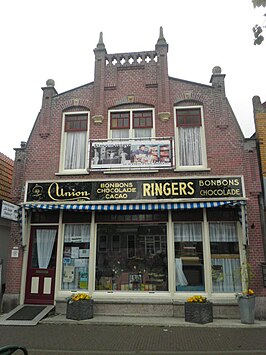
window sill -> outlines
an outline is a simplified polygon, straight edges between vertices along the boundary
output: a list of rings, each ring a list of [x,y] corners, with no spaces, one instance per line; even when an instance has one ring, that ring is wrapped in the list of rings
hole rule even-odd
[[[143,169],[141,170],[113,170],[103,171],[104,174],[133,174],[150,173],[157,173],[160,171],[157,169]]]
[[[174,169],[174,172],[180,172],[195,171],[211,171],[211,168],[203,167],[180,167],[182,168],[178,168]]]
[[[90,174],[90,172],[86,170],[81,170],[83,171],[79,170],[81,171],[67,171],[55,173],[56,176],[60,176],[75,175],[86,175]]]

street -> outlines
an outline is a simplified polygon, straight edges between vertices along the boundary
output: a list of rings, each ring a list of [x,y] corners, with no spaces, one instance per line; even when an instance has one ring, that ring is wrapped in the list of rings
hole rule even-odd
[[[0,326],[0,346],[11,345],[22,345],[26,347],[30,355],[35,355],[62,354],[66,355],[81,354],[93,354],[97,355],[112,354],[148,354],[153,355],[182,354],[188,355],[197,354],[213,354],[217,355],[222,354],[266,354],[266,328],[254,328],[250,327],[244,328],[195,327],[169,326],[111,325],[69,324],[43,324],[41,323],[36,326]],[[16,352],[15,355],[21,354],[21,352]]]

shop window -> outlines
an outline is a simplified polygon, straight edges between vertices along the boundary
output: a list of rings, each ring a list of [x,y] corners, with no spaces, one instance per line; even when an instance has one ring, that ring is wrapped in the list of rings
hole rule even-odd
[[[98,252],[106,252],[107,250],[107,236],[105,235],[100,235],[98,239]]]
[[[104,222],[115,222],[119,223],[140,222],[154,222],[163,221],[167,222],[168,221],[168,217],[167,212],[163,211],[154,212],[142,212],[136,211],[126,212],[122,211],[113,213],[109,211],[110,212],[100,212],[96,213],[95,220],[97,223]]]
[[[236,224],[233,222],[215,222],[213,223],[209,223],[210,245],[211,251],[212,277],[212,284],[213,292],[221,293],[226,292],[241,292],[241,279],[240,264],[239,247]]]
[[[120,235],[113,235],[112,238],[112,251],[120,251]]]
[[[198,209],[184,210],[178,209],[180,210],[176,210],[172,211],[172,220],[175,221],[184,221],[182,222],[191,221],[203,221],[203,209]]]
[[[110,138],[116,139],[139,138],[151,138],[153,135],[153,126],[154,114],[153,110],[149,109],[140,109],[132,110],[133,109],[124,111],[116,110],[117,111],[110,110]]]
[[[128,259],[136,257],[136,235],[134,234],[132,235],[127,235],[127,253]]]
[[[241,211],[239,207],[234,207],[236,208],[230,207],[219,207],[217,208],[211,209],[207,209],[207,220],[210,221],[238,221],[240,217],[240,211]]]
[[[175,257],[176,283],[176,291],[205,291],[204,274],[203,245],[202,238],[202,227],[201,223],[174,223]]]
[[[97,232],[96,278],[95,290],[101,290],[130,291],[147,291],[151,292],[158,291],[168,291],[168,272],[167,247],[166,224],[157,224],[146,224],[142,225],[138,224],[123,224],[125,225],[116,224],[98,225]],[[105,242],[105,248],[102,247],[103,239]]]
[[[62,288],[64,290],[88,290],[88,268],[90,252],[90,224],[64,224],[64,243],[63,247]]]
[[[63,211],[63,223],[90,223],[91,221],[91,213],[87,211],[86,212],[84,211],[75,210],[73,211]]]
[[[70,170],[73,171],[77,171],[84,170],[86,167],[88,144],[88,112],[78,112],[76,113],[65,113],[63,121],[64,122],[63,129],[62,143],[61,160],[61,170],[66,171]]]
[[[54,223],[58,223],[59,219],[59,211],[48,211],[44,210],[40,212],[32,212],[31,217],[31,223],[33,224],[37,223],[39,224]]]
[[[206,154],[204,130],[203,122],[202,111],[201,107],[185,107],[181,108],[177,108],[175,112],[176,120],[176,139],[177,143],[176,146],[177,166],[180,168],[199,168],[206,167]]]

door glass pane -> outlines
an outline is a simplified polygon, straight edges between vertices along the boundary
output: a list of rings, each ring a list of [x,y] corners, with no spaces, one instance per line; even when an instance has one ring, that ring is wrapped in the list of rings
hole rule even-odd
[[[90,224],[66,224],[64,231],[63,261],[62,274],[62,290],[77,290],[88,289],[88,270],[90,250]]]
[[[157,224],[150,224],[142,225],[138,224],[130,225],[129,224],[121,225],[114,224],[110,225],[98,225],[97,232],[96,282],[96,290],[136,291],[168,291],[168,272],[167,247],[166,224]]]
[[[176,282],[176,291],[205,291],[204,274],[204,262],[203,255],[202,232],[201,223],[174,223],[175,256]]]
[[[56,230],[44,229],[38,229],[34,231],[32,243],[31,267],[36,269],[40,268],[45,269],[55,269],[56,265]]]

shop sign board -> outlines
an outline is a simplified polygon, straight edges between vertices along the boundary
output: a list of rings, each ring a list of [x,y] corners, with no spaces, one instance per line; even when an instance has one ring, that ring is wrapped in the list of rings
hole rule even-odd
[[[19,206],[16,205],[3,200],[1,200],[0,203],[0,217],[6,219],[18,222],[18,216]]]
[[[187,178],[143,180],[118,180],[114,181],[110,180],[96,181],[75,181],[63,182],[59,181],[47,182],[28,182],[27,187],[26,202],[78,202],[121,201],[143,200],[141,201],[171,200],[206,199],[210,200],[225,199],[237,199],[245,197],[241,177],[213,177]]]

